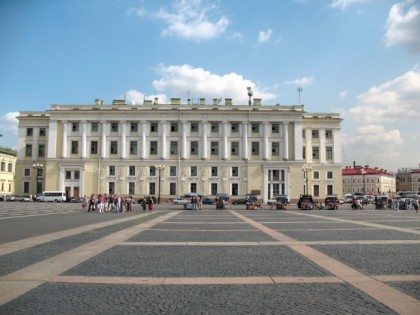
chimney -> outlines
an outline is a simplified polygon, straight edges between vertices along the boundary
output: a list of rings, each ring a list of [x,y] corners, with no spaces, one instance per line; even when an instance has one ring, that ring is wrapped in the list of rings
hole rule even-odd
[[[225,98],[225,105],[230,106],[232,105],[232,98]]]
[[[101,105],[101,103],[100,99],[95,99],[95,105]]]
[[[157,105],[158,103],[158,99],[156,96],[154,100],[154,105]]]
[[[205,98],[200,98],[199,103],[199,105],[205,105]]]
[[[261,98],[254,98],[254,106],[261,106]]]
[[[215,98],[213,100],[213,105],[218,105],[218,100],[219,99]]]
[[[354,160],[353,162],[353,168],[357,167],[356,166],[356,162]]]

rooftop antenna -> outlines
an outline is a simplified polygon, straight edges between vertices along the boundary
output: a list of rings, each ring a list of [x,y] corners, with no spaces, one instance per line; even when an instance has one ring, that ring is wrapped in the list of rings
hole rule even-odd
[[[251,101],[251,97],[253,96],[253,92],[251,88],[252,87],[247,87],[249,100],[249,105],[250,107],[252,102]]]
[[[303,88],[299,87],[297,88],[298,94],[298,104],[301,105],[301,99],[300,96],[302,91],[303,93]]]

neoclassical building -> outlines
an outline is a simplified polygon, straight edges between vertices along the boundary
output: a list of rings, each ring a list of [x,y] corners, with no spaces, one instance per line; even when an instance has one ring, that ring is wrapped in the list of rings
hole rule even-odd
[[[226,99],[223,105],[215,99],[210,105],[202,98],[195,104],[182,104],[180,98],[172,98],[170,104],[160,104],[157,99],[145,102],[141,105],[129,105],[123,100],[115,100],[108,105],[98,99],[92,105],[52,105],[51,109],[41,112],[21,112],[19,116],[19,131],[16,176],[16,191],[20,194],[32,194],[45,190],[64,190],[70,196],[80,196],[95,193],[119,194],[140,196],[147,195],[161,195],[164,201],[189,192],[196,192],[212,196],[219,192],[241,197],[248,193],[257,193],[264,200],[279,194],[288,194],[291,200],[295,200],[306,191],[321,199],[328,194],[342,194],[341,166],[341,119],[338,113],[306,113],[303,106],[261,106],[261,99],[254,99],[253,105],[233,105],[231,99]],[[302,171],[303,165],[310,166],[310,171]]]
[[[14,194],[15,182],[15,173],[16,155],[16,151],[8,148],[0,147],[0,195],[9,195]]]

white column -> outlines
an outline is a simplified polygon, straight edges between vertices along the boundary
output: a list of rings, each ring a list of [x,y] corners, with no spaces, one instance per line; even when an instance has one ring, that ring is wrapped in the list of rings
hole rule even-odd
[[[247,122],[243,122],[242,125],[242,136],[243,140],[242,151],[242,159],[247,160],[249,159],[248,148],[248,124]]]
[[[288,129],[289,123],[287,122],[283,122],[283,146],[284,144],[283,150],[283,154],[284,154],[283,158],[284,160],[288,160],[289,158],[289,136]],[[300,153],[302,150],[301,148]]]
[[[208,150],[207,137],[207,133],[208,125],[207,121],[203,121],[201,124],[202,128],[202,146],[201,155],[201,159],[208,159]]]
[[[167,122],[165,121],[161,121],[160,124],[161,135],[161,139],[160,158],[163,159],[168,159],[167,152]]]
[[[341,130],[339,129],[333,129],[333,162],[336,163],[341,163]]]
[[[66,121],[62,121],[63,125],[62,142],[62,156],[63,158],[67,158],[67,144],[68,126],[68,122]]]
[[[147,143],[146,139],[147,131],[147,123],[146,121],[142,121],[141,124],[142,133],[141,134],[141,146],[140,144],[141,150],[141,159],[146,159],[148,155],[147,152]]]
[[[267,121],[263,122],[263,152],[262,156],[263,160],[268,160],[269,156],[269,148],[268,133],[268,129],[270,125]]]
[[[307,128],[305,129],[306,145],[306,162],[308,163],[312,163],[312,128]]]
[[[105,121],[101,121],[101,156],[102,158],[106,158],[106,135],[107,131],[106,126],[107,128],[107,124]]]
[[[229,156],[228,151],[228,123],[227,121],[223,121],[222,126],[222,158],[223,160],[227,160]]]
[[[296,161],[303,160],[303,156],[302,154],[303,150],[302,133],[302,123],[299,121],[295,121],[294,124],[294,158]]]
[[[57,121],[50,121],[49,124],[47,138],[46,145],[47,143],[47,157],[50,158],[56,158],[57,154],[57,128],[58,124]]]
[[[86,158],[87,154],[87,121],[81,121],[82,140],[81,143],[81,158]]]
[[[187,157],[187,123],[186,121],[182,121],[181,124],[181,159],[186,159]]]
[[[32,137],[33,141],[32,142],[32,160],[35,161],[38,159],[38,153],[39,145],[38,141],[39,137],[39,127],[34,127],[33,129],[33,133]]]
[[[319,151],[320,163],[326,163],[326,153],[325,136],[325,129],[321,128],[319,131],[320,142]]]
[[[121,159],[125,159],[126,158],[126,154],[127,150],[126,151],[126,146],[127,122],[125,121],[120,121],[121,129],[121,148],[120,157]]]

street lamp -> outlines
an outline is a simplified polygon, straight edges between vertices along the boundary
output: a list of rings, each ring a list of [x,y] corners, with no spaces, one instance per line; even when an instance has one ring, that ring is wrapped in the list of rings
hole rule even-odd
[[[40,193],[39,188],[38,181],[39,183],[39,170],[42,170],[43,168],[43,164],[41,163],[35,163],[34,162],[33,167],[36,171],[36,190],[35,194],[36,194]]]
[[[163,165],[157,165],[156,164],[155,169],[158,170],[158,196],[157,203],[160,204],[160,202],[161,196],[160,198],[161,192],[161,173],[165,168],[165,166]]]
[[[361,170],[363,185],[363,194],[365,194],[365,187],[366,189],[365,184],[365,176],[366,172],[364,168],[364,166]]]
[[[305,194],[307,195],[309,190],[308,188],[309,172],[313,171],[312,170],[312,167],[306,164],[304,166],[303,164],[302,170],[304,174],[304,178],[306,182],[306,187],[305,185],[306,189]]]

